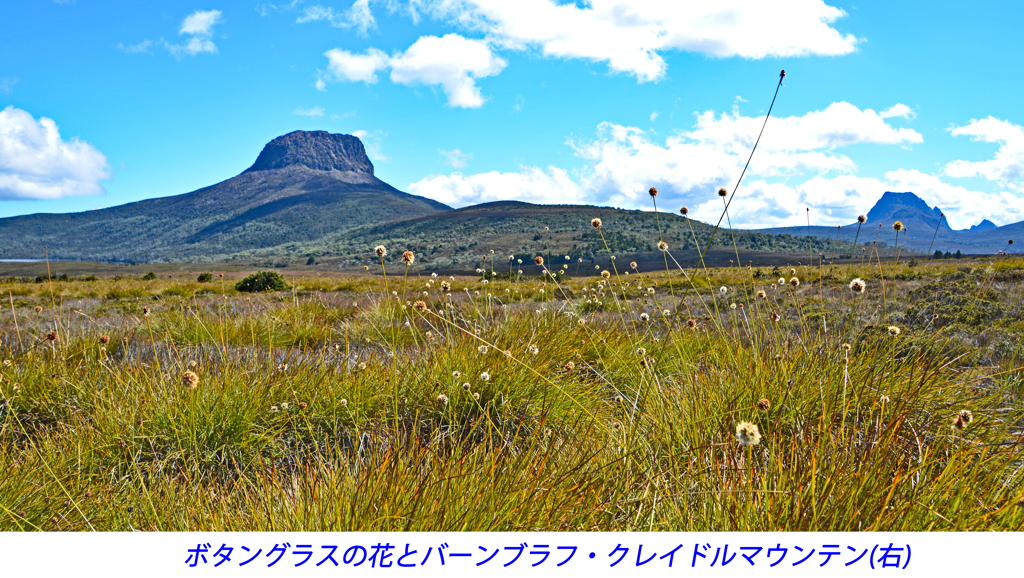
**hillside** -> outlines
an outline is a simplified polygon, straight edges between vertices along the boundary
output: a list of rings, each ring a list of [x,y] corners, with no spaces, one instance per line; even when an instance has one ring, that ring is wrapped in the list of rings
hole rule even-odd
[[[537,254],[553,257],[557,265],[565,264],[565,255],[570,257],[570,267],[575,270],[581,257],[586,264],[607,263],[606,245],[625,264],[634,259],[644,268],[664,268],[664,258],[656,247],[662,235],[680,264],[695,264],[699,258],[696,247],[705,245],[713,227],[701,222],[689,221],[678,215],[583,205],[538,205],[515,201],[500,201],[431,214],[401,221],[366,226],[337,233],[313,242],[295,245],[294,250],[303,255],[329,256],[343,266],[372,265],[377,262],[371,251],[376,244],[383,244],[391,250],[386,262],[399,262],[401,250],[412,249],[417,255],[417,268],[470,272],[479,267],[490,268],[489,259],[508,270],[510,253],[527,263]],[[779,254],[807,257],[809,239],[751,231],[735,231],[736,242],[743,262],[752,261],[757,264],[778,260]],[[720,264],[736,258],[728,229],[719,229],[708,259]],[[238,259],[281,254],[283,247],[273,247],[240,255]],[[826,251],[829,246],[828,240],[812,239],[813,252]],[[595,216],[603,221],[604,241],[590,223]]]

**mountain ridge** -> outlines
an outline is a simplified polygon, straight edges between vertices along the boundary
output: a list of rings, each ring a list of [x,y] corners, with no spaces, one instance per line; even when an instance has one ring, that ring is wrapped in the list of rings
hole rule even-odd
[[[222,260],[270,253],[340,255],[354,263],[380,239],[420,247],[454,263],[473,258],[458,253],[479,246],[530,252],[533,244],[574,255],[594,255],[605,247],[590,226],[592,215],[624,225],[619,229],[605,226],[611,249],[627,253],[655,251],[650,241],[663,233],[657,228],[649,229],[645,212],[586,205],[536,205],[519,201],[498,201],[454,209],[439,202],[399,190],[376,177],[362,142],[355,136],[316,131],[294,131],[268,141],[252,164],[233,178],[191,192],[79,213],[26,215],[0,219],[0,259],[41,258],[46,250],[53,259],[148,262]],[[867,224],[854,223],[841,227],[789,227],[732,231],[738,246],[755,253],[807,252],[809,235],[823,248],[833,242],[867,244],[877,240],[883,248],[896,240],[891,225],[901,220],[905,231],[899,242],[909,249],[995,253],[1007,246],[1006,240],[1024,233],[1024,222],[998,227],[987,219],[966,230],[952,230],[939,207],[931,207],[913,192],[885,191],[867,214]],[[661,219],[675,228],[667,237],[673,247],[687,247],[710,236],[710,225],[662,213]],[[714,243],[725,245],[727,236],[718,235]],[[549,234],[557,225],[562,233]]]

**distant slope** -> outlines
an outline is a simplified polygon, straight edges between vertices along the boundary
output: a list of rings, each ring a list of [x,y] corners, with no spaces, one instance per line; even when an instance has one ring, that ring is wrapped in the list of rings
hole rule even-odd
[[[470,271],[496,262],[498,270],[508,270],[510,253],[524,261],[524,270],[535,271],[530,259],[539,254],[553,258],[555,268],[568,263],[575,270],[579,257],[592,266],[594,259],[607,264],[608,253],[604,243],[621,261],[617,265],[627,268],[630,260],[664,267],[664,258],[657,248],[658,239],[665,238],[672,254],[682,264],[692,264],[698,261],[697,245],[704,247],[713,227],[672,214],[625,210],[584,205],[538,205],[514,201],[500,201],[426,215],[406,220],[348,230],[312,243],[299,244],[296,248],[299,253],[339,257],[343,265],[372,265],[377,262],[371,251],[378,244],[383,244],[392,252],[387,259],[398,263],[400,250],[411,249],[417,254],[417,264],[432,269]],[[808,255],[808,240],[749,231],[737,231],[735,237],[743,260],[764,261],[772,254]],[[718,263],[726,263],[735,256],[730,232],[723,228],[716,233],[711,258]],[[814,252],[825,251],[828,241],[813,239]],[[601,219],[604,238],[590,224],[594,217]],[[247,256],[280,254],[280,247],[262,252],[251,252]]]
[[[40,258],[48,246],[50,258],[145,262],[184,260],[215,260],[258,248],[310,242],[344,229],[449,210],[443,203],[401,192],[373,176],[373,168],[358,138],[347,135],[297,131],[277,138],[267,145],[253,166],[232,179],[189,193],[74,214],[39,214],[0,219],[0,258]]]

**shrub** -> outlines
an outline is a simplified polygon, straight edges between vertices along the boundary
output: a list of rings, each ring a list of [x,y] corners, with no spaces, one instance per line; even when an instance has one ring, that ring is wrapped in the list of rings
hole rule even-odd
[[[151,271],[150,271],[142,277],[142,280],[148,281],[151,280],[155,280],[157,277],[155,273]]]
[[[208,273],[201,273],[196,280],[200,283],[204,283],[211,282],[213,278],[212,273],[206,272]]]
[[[269,271],[260,271],[245,278],[237,283],[235,287],[238,291],[251,293],[252,292],[281,291],[287,290],[288,286],[283,276],[277,272]]]

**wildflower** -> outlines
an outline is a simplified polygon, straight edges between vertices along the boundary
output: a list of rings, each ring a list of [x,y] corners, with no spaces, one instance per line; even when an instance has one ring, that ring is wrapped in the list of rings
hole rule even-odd
[[[522,275],[523,273],[523,271],[521,270],[519,270],[517,271],[518,275]]]
[[[368,271],[369,267],[368,265],[364,265],[364,271]]]
[[[773,323],[777,323],[781,318],[781,316],[778,312],[773,312],[770,317]]]
[[[722,295],[723,295],[727,294],[728,290],[728,288],[724,286],[721,286],[719,290]]]
[[[691,318],[686,321],[687,325],[690,329],[694,329],[698,326],[696,320]]]
[[[306,402],[301,402],[299,403],[299,407],[302,411],[303,410],[307,409],[308,405]]]
[[[680,210],[680,213],[684,216],[688,215],[688,207],[686,206],[682,206]]]
[[[668,247],[667,243],[663,241],[659,241],[657,245],[658,249],[663,252],[667,251]]]
[[[43,307],[37,305],[35,308],[36,313],[41,313],[43,309]]]
[[[339,403],[343,407],[347,406],[348,402],[346,401],[348,400],[343,398]]]
[[[150,311],[151,310],[147,307],[144,307],[143,309],[143,313],[144,317],[149,317]]]
[[[490,377],[489,373],[487,372],[482,372],[479,376],[481,380],[485,382],[489,381]]]
[[[184,386],[190,389],[196,389],[199,383],[199,376],[195,372],[191,371],[185,371],[182,375],[181,379]]]
[[[652,187],[648,190],[649,194],[652,198],[657,196],[658,192],[657,188],[653,187]]]
[[[358,369],[360,370],[364,370],[368,367],[367,366],[365,362],[360,362],[357,366]]]
[[[447,406],[449,401],[448,397],[444,394],[439,394],[437,397],[437,403],[443,406]]]
[[[791,275],[795,275],[797,272],[795,268],[791,268],[790,273]]]
[[[482,345],[478,347],[478,352],[481,354],[487,354],[489,350],[489,347],[485,345]]]
[[[901,221],[896,221],[893,225],[893,229],[898,232],[902,230],[904,227]]]
[[[800,280],[796,277],[794,277],[790,279],[789,283],[795,288],[799,286],[800,284]]]
[[[671,316],[671,311],[667,309],[664,309],[662,313],[664,317],[668,317]]]
[[[573,361],[569,361],[565,364],[564,368],[568,371],[573,371],[575,368],[575,364]]]
[[[634,269],[636,269],[637,265],[638,264],[634,261],[633,260],[630,264],[630,267]]]
[[[433,278],[437,278],[438,276],[436,272],[435,272],[431,274],[432,279]]]
[[[457,379],[461,377],[461,373],[458,371],[453,371],[452,375],[453,377],[453,378]]]
[[[736,428],[736,435],[740,444],[748,447],[758,445],[762,439],[757,425],[749,422],[740,422]]]
[[[786,284],[786,280],[783,278],[779,278],[778,283],[780,285],[784,285]]]
[[[655,294],[655,290],[656,291],[653,287],[648,287],[647,292],[652,295]]]
[[[527,351],[532,355],[536,355],[539,353],[539,349],[536,345],[532,344],[528,346]]]
[[[543,266],[544,261],[543,257],[538,255],[534,259],[535,264],[539,266]]]
[[[767,297],[767,295],[765,291],[763,290],[759,290],[756,295],[759,298],[766,299]]]
[[[859,278],[855,278],[850,282],[849,286],[850,290],[856,293],[863,293],[866,288],[866,284],[863,280]]]
[[[954,419],[953,422],[953,427],[958,430],[961,430],[973,420],[973,416],[971,412],[965,409],[960,411]]]
[[[758,409],[763,411],[767,411],[772,406],[769,400],[765,398],[761,398],[757,404]]]
[[[449,282],[447,281],[442,281],[440,285],[442,292],[450,292],[451,290],[451,286]]]
[[[605,270],[601,272],[602,277],[605,279],[609,279],[611,275],[609,271],[607,270]]]
[[[469,383],[468,382],[464,382],[462,385],[462,389],[467,392],[470,391],[471,387]]]
[[[649,315],[646,313],[641,313],[640,316],[640,320],[643,322],[645,322],[649,321]]]
[[[289,405],[288,402],[283,402],[279,405],[281,409],[286,411],[289,409]]]
[[[382,258],[386,256],[387,252],[386,248],[382,245],[377,245],[374,250],[378,258]]]
[[[477,392],[473,393],[474,400],[479,400],[480,396],[481,395]]]
[[[402,258],[403,262],[407,265],[412,265],[415,259],[414,252],[407,250],[402,254]]]
[[[592,227],[593,227],[597,229],[601,229],[602,225],[602,222],[600,218],[593,218],[591,222]]]
[[[10,367],[12,366],[12,362],[10,359],[6,359],[3,361],[3,365],[6,367]]]
[[[637,355],[642,357],[646,355],[646,349],[642,347],[641,347],[636,350]]]
[[[890,335],[895,338],[899,336],[901,331],[899,327],[895,326],[889,326],[887,331],[889,335]]]
[[[270,406],[269,411],[272,413],[276,413],[278,412],[278,408],[275,404],[275,406]]]
[[[841,347],[845,350],[843,351],[850,351],[852,348],[851,344],[847,343],[843,343]]]
[[[866,222],[867,217],[866,216],[862,214],[857,217],[857,221],[862,224]]]
[[[731,305],[730,303],[730,308],[734,310],[737,308],[737,304],[736,303],[732,303]]]
[[[418,311],[423,312],[427,311],[428,308],[426,303],[425,302],[421,300],[417,300],[413,305],[414,309]]]

